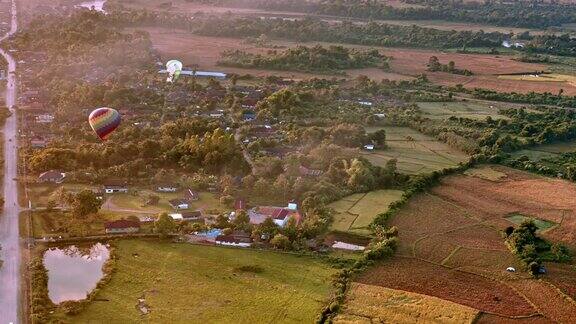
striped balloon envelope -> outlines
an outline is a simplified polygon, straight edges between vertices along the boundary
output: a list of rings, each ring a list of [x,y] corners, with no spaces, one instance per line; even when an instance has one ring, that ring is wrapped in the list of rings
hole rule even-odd
[[[110,108],[104,107],[93,110],[89,116],[89,123],[91,127],[101,140],[106,140],[109,135],[120,125],[121,117],[117,110]]]

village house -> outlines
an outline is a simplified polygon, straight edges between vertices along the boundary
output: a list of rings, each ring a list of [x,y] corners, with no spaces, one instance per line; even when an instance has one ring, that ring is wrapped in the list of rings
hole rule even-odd
[[[169,214],[170,217],[175,220],[204,223],[204,218],[202,217],[202,213],[199,209],[195,211],[185,211],[178,213],[173,213]]]
[[[107,234],[118,234],[135,233],[140,230],[140,223],[136,221],[122,219],[105,223],[105,230]]]
[[[118,181],[110,181],[106,183],[105,183],[103,187],[103,189],[106,194],[121,193],[128,193],[128,188],[126,184]]]
[[[199,193],[191,189],[187,189],[185,193],[185,199],[189,200],[190,201],[196,201],[200,199]]]
[[[30,144],[32,148],[45,148],[47,145],[47,141],[41,137],[35,137],[31,139]]]
[[[216,244],[220,245],[240,247],[250,247],[252,244],[252,240],[249,234],[244,232],[238,232],[233,233],[229,235],[220,235],[216,237],[215,242]]]
[[[290,218],[294,218],[298,224],[302,221],[302,216],[298,209],[297,204],[293,201],[286,207],[261,206],[250,209],[248,213],[250,219],[250,223],[255,224],[259,224],[263,222],[266,218],[270,218],[280,227],[284,227]]]
[[[62,183],[66,177],[66,173],[56,170],[51,170],[43,173],[39,175],[38,180],[38,182],[44,183],[47,182],[58,183]]]
[[[35,116],[35,119],[36,123],[44,123],[42,124],[52,123],[54,120],[54,115],[46,113],[47,114],[40,114]]]
[[[169,201],[170,206],[176,210],[187,209],[189,208],[189,203],[187,200],[183,199],[173,199]]]
[[[178,185],[174,184],[161,184],[157,186],[156,191],[161,192],[174,192],[178,191],[179,188]]]
[[[241,198],[237,198],[234,203],[234,209],[237,210],[246,210],[246,202],[245,200]]]

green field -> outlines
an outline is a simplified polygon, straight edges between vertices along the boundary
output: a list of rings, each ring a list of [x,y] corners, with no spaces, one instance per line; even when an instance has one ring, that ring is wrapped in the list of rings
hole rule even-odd
[[[66,191],[73,192],[78,192],[86,189],[90,190],[97,189],[97,187],[83,184],[72,184],[68,183],[62,184],[47,184],[33,183],[27,185],[27,189],[26,192],[31,202],[33,207],[45,207],[50,199],[53,199],[52,194],[58,189],[63,187]]]
[[[512,153],[513,157],[527,156],[530,160],[535,161],[539,161],[545,158],[551,158],[563,153],[576,152],[576,141],[569,141],[567,142],[561,142],[550,144],[539,145],[532,148],[517,151]]]
[[[377,128],[371,128],[366,131],[375,131],[383,128],[386,132],[386,142],[387,148],[383,150],[378,150],[371,152],[363,151],[361,155],[376,165],[383,166],[391,159],[397,159],[397,166],[400,172],[411,174],[425,173],[456,166],[460,163],[467,160],[468,156],[464,153],[452,148],[446,144],[438,141],[433,138],[406,127],[399,127],[388,126]]]
[[[539,231],[547,230],[548,229],[558,224],[556,224],[556,223],[544,220],[531,217],[520,214],[513,214],[506,217],[507,220],[517,225],[519,225],[523,222],[527,220],[533,220]]]
[[[497,103],[477,101],[457,101],[455,102],[419,102],[417,104],[421,111],[423,117],[442,120],[446,119],[452,116],[461,117],[479,120],[483,120],[490,116],[493,119],[507,119],[507,117],[499,114],[499,108],[505,108],[505,105],[501,103]]]
[[[112,276],[111,280],[96,296],[97,301],[92,302],[86,309],[76,316],[65,316],[58,313],[54,317],[68,322],[83,323],[133,323],[137,322],[168,323],[312,323],[331,295],[330,276],[337,271],[319,260],[308,257],[263,251],[134,240],[117,241],[117,270]],[[142,316],[136,307],[139,298],[144,298],[151,312]],[[242,270],[246,266],[257,266],[259,271]]]
[[[343,198],[328,205],[335,210],[334,220],[330,229],[337,231],[348,232],[360,234],[369,234],[368,226],[378,214],[388,211],[388,207],[391,203],[400,199],[403,192],[399,190],[379,190],[363,194],[354,194]]]
[[[117,209],[136,210],[146,212],[152,212],[156,213],[161,212],[171,212],[174,210],[169,204],[169,200],[184,197],[184,192],[182,191],[174,193],[164,193],[143,189],[137,189],[127,194],[121,193],[110,195],[110,201],[104,208],[105,210],[109,206],[113,209]],[[227,210],[226,206],[222,205],[219,200],[214,194],[207,192],[200,192],[199,195],[200,199],[191,203],[189,210],[198,210],[211,211],[215,214]],[[149,195],[155,195],[161,198],[156,206],[147,206],[146,203]]]
[[[465,171],[464,174],[486,180],[493,181],[498,181],[503,179],[507,176],[506,173],[497,170],[490,166],[477,166],[479,167],[472,168]]]

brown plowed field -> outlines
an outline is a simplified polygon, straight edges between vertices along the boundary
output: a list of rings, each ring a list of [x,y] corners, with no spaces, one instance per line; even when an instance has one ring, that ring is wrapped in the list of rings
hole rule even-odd
[[[410,258],[402,258],[396,257],[381,264],[367,271],[356,281],[366,284],[375,285],[433,296],[488,312],[499,314],[505,316],[525,316],[537,313],[535,309],[521,296],[505,284],[480,276],[451,269]]]

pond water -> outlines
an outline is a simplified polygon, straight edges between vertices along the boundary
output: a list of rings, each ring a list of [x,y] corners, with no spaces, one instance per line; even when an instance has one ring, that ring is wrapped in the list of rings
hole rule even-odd
[[[85,8],[90,9],[94,8],[94,10],[102,12],[106,13],[105,12],[105,10],[103,8],[107,0],[93,0],[91,1],[86,1],[79,4],[74,7],[79,8]]]
[[[48,290],[50,299],[56,304],[70,300],[81,300],[86,298],[88,293],[94,289],[103,275],[102,267],[109,257],[109,250],[107,246],[98,243],[88,248],[79,248],[75,246],[71,246],[64,248],[52,248],[46,251],[43,258],[44,265],[48,272]]]

